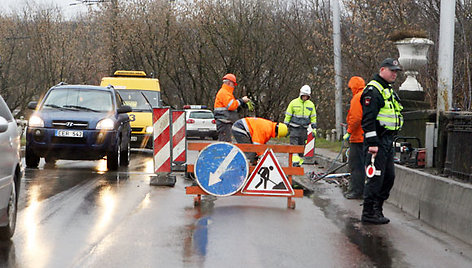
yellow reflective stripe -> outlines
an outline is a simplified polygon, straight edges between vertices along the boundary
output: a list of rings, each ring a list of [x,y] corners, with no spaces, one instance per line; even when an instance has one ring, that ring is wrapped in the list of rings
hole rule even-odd
[[[308,115],[304,116],[306,115],[294,115],[291,117],[300,118],[307,119],[310,117]]]
[[[394,114],[389,114],[391,113],[387,114],[381,113],[379,111],[378,117],[381,116],[381,117],[392,118],[397,118],[398,116]]]

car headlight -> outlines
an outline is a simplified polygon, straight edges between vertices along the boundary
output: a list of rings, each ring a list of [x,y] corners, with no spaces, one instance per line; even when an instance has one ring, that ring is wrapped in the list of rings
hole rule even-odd
[[[149,126],[147,127],[146,128],[146,133],[153,133],[153,126]]]
[[[97,123],[96,129],[99,129],[110,130],[114,129],[114,122],[113,120],[109,118],[105,118]]]
[[[44,127],[44,122],[39,116],[35,115],[34,115],[30,117],[28,124],[31,127]]]

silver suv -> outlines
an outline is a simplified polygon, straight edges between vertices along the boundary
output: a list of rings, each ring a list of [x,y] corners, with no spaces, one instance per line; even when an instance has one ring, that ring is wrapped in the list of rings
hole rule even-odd
[[[16,123],[8,107],[2,97],[0,95],[0,180],[0,240],[9,240],[14,234],[16,223],[17,209],[17,205],[20,188],[21,171],[20,160],[20,140]]]

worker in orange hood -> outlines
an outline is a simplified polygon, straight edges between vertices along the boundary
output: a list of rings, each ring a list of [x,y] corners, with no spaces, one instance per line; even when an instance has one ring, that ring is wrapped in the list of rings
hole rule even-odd
[[[364,79],[358,76],[354,76],[348,81],[348,86],[353,95],[350,104],[350,108],[346,119],[348,126],[347,132],[343,138],[345,140],[350,142],[349,159],[349,167],[351,174],[351,178],[349,182],[348,190],[344,196],[348,199],[362,199],[364,188],[365,179],[364,152],[363,148],[364,134],[361,124],[363,111],[360,101],[361,96],[365,87],[365,83]]]
[[[251,117],[246,117],[235,122],[232,127],[232,131],[233,135],[238,143],[259,144],[263,144],[267,143],[270,139],[275,137],[279,138],[284,137],[288,134],[288,127],[283,123],[272,122],[272,121],[263,118]],[[246,153],[247,158],[252,164],[256,164],[256,153]],[[261,155],[262,153],[257,154]]]

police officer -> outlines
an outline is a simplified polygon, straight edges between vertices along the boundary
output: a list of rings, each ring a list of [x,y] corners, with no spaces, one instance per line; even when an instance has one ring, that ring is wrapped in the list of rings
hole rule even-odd
[[[375,173],[373,177],[367,176],[364,192],[364,200],[361,221],[376,224],[387,224],[390,220],[383,215],[383,203],[389,196],[390,191],[393,186],[395,177],[394,168],[394,157],[393,140],[397,133],[403,125],[403,118],[401,114],[402,106],[399,102],[399,98],[392,88],[392,84],[396,80],[397,72],[403,70],[396,59],[388,58],[381,63],[379,73],[374,75],[373,79],[368,83],[361,97],[361,103],[363,108],[362,125],[364,133],[364,143],[367,151],[365,162],[369,166],[374,158]]]
[[[247,108],[248,107],[247,103],[251,100],[247,96],[237,99],[234,97],[233,92],[236,85],[237,87],[236,76],[230,73],[223,76],[223,84],[217,94],[214,105],[214,113],[216,121],[217,130],[218,134],[218,140],[221,141],[231,142],[232,140],[231,131],[232,125],[235,121],[239,119],[238,110],[239,107]]]
[[[295,145],[305,145],[307,138],[307,129],[310,124],[316,136],[316,124],[317,120],[316,111],[314,103],[310,100],[311,88],[307,85],[301,86],[299,97],[291,101],[287,109],[285,114],[284,123],[289,126],[290,144]],[[303,163],[303,159],[299,157],[304,155],[301,153],[299,154],[294,154],[292,158],[293,164],[295,166],[299,166]]]

